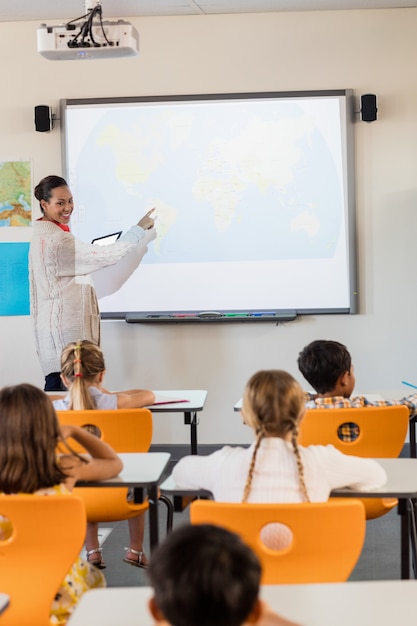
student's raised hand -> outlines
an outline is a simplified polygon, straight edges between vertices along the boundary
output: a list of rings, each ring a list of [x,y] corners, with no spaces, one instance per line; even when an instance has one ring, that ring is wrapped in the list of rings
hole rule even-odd
[[[137,225],[141,227],[145,230],[151,229],[154,225],[155,221],[154,222],[154,218],[150,217],[155,210],[155,208],[152,208],[140,219]]]

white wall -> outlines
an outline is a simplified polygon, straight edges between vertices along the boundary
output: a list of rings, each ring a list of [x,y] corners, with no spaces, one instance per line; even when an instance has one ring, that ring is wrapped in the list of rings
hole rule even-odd
[[[103,322],[103,348],[107,362],[107,386],[116,389],[141,386],[151,388],[204,388],[210,392],[199,428],[200,443],[247,442],[251,437],[232,408],[249,376],[258,369],[277,367],[289,370],[302,382],[296,366],[297,354],[307,342],[321,337],[345,342],[352,353],[356,371],[358,391],[378,392],[392,398],[408,391],[400,385],[403,379],[417,383],[417,368],[415,364],[417,293],[416,285],[417,179],[417,9],[342,11],[131,19],[139,30],[141,53],[138,58],[90,62],[49,62],[36,53],[36,22],[0,23],[1,92],[0,103],[0,161],[12,158],[32,159],[34,183],[49,173],[61,173],[60,134],[58,129],[48,133],[35,133],[33,107],[45,103],[57,111],[60,98],[283,90],[353,89],[358,99],[362,93],[377,93],[379,106],[378,121],[369,124],[358,121],[356,129],[357,210],[361,304],[359,315],[306,316],[278,327],[270,323],[219,325],[134,325],[113,321]],[[30,319],[26,317],[0,318],[0,385],[29,381],[42,386],[43,378],[35,352]],[[155,416],[155,443],[188,443],[189,433],[180,416]],[[29,229],[0,229],[0,240],[26,240]]]

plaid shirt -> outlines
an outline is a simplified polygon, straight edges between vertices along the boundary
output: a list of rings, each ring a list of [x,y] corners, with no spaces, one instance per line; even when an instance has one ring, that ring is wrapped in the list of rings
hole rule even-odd
[[[417,393],[405,397],[398,401],[376,400],[370,401],[364,396],[356,396],[352,398],[346,398],[342,396],[326,397],[320,397],[305,391],[306,403],[306,409],[326,408],[330,409],[341,408],[359,408],[373,406],[390,406],[405,405],[409,409],[410,417],[417,415]],[[338,432],[338,437],[343,441],[353,441],[358,437],[359,433],[357,424],[350,422],[346,422],[339,427]]]

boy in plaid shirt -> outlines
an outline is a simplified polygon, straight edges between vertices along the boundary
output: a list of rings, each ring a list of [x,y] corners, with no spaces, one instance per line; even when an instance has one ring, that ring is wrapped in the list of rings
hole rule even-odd
[[[300,353],[298,359],[298,366],[300,371],[316,392],[315,394],[306,392],[306,409],[325,408],[357,408],[369,406],[383,406],[404,405],[408,407],[411,417],[417,415],[417,393],[405,397],[398,401],[390,401],[382,400],[370,401],[364,396],[357,396],[351,397],[355,384],[355,376],[350,353],[344,345],[338,342],[329,340],[316,340],[307,345]],[[354,441],[358,436],[358,426],[354,423],[348,422],[339,426],[338,435],[342,441]]]

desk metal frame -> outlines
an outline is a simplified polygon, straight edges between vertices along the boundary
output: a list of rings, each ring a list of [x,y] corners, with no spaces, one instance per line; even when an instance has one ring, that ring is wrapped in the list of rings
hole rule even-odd
[[[412,458],[416,458],[417,456],[416,429],[416,424],[417,416],[415,415],[411,417],[410,418],[409,429],[410,457]]]
[[[158,487],[166,471],[170,457],[169,453],[162,452],[148,453],[118,453],[124,465],[122,472],[116,477],[111,479],[99,481],[81,481],[77,482],[77,486],[84,487],[112,487],[119,488],[134,487],[134,501],[140,503],[143,501],[143,490],[145,490],[149,501],[149,524],[150,544],[151,550],[157,546],[159,541]]]
[[[416,575],[417,559],[417,532],[415,521],[417,510],[417,459],[403,458],[390,458],[388,459],[376,459],[386,471],[388,479],[386,485],[372,491],[356,491],[350,488],[338,489],[331,492],[331,497],[348,497],[365,498],[369,497],[388,498],[398,498],[398,513],[401,519],[401,579],[410,579],[410,542],[414,571]]]
[[[207,390],[156,390],[154,392],[155,396],[177,397],[187,399],[187,402],[169,403],[152,405],[148,406],[152,413],[184,413],[184,424],[190,426],[190,438],[191,454],[198,454],[197,432],[197,428],[199,421],[197,413],[203,410],[207,395]]]

